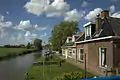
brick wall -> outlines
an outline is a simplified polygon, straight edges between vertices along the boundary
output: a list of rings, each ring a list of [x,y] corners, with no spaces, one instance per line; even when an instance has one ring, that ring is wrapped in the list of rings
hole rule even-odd
[[[86,53],[86,58],[87,62],[86,60],[87,68],[87,69],[92,70],[90,71],[96,72],[101,74],[101,68],[99,66],[99,49],[100,47],[104,47],[107,48],[106,59],[108,60],[106,62],[107,66],[111,66],[109,67],[113,66],[113,43],[109,41],[99,41],[95,42],[96,41],[88,43],[81,44],[77,44],[77,49],[78,51],[79,48],[83,48],[84,49],[84,53]],[[79,56],[78,52],[77,50],[77,53],[77,60],[78,58],[78,54]],[[86,64],[84,62],[81,64]]]

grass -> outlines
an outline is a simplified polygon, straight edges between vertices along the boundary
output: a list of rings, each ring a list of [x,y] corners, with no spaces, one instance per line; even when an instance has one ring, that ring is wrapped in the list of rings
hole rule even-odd
[[[8,58],[20,55],[27,54],[29,52],[33,51],[33,49],[21,48],[0,48],[0,60],[6,58]]]
[[[28,80],[45,80],[50,80],[50,74],[52,76],[52,80],[56,77],[62,75],[63,73],[74,72],[78,71],[82,73],[83,71],[84,73],[84,71],[76,66],[73,65],[69,63],[65,62],[64,64],[63,62],[61,68],[60,66],[55,64],[53,65],[51,65],[51,74],[50,71],[50,65],[45,65],[44,68],[42,67],[44,66],[38,65],[40,66],[34,65],[29,69],[28,74]],[[61,59],[57,56],[55,56],[53,61],[60,61]],[[93,75],[89,73],[87,73],[87,77],[93,77]],[[42,58],[40,58],[36,61],[39,62],[45,60]],[[45,72],[44,76],[44,79],[43,78],[43,69],[44,69],[44,74]]]

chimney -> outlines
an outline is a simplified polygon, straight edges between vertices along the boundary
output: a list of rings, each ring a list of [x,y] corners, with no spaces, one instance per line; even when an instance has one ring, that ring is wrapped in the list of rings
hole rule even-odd
[[[96,32],[98,32],[101,28],[101,21],[100,14],[98,14],[96,20]]]
[[[98,32],[101,28],[101,20],[109,17],[109,11],[108,10],[104,10],[101,12],[101,16],[100,14],[97,15],[96,22],[96,32]]]
[[[109,11],[107,10],[103,10],[101,13],[101,17],[102,19],[110,17],[109,16]]]

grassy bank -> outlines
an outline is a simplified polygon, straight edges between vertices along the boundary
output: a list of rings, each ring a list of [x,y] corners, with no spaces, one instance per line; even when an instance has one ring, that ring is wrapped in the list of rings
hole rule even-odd
[[[30,53],[36,50],[32,49],[22,48],[0,48],[0,60],[5,59],[7,59],[13,57],[22,55]]]
[[[83,75],[82,72],[83,74],[84,72],[84,71],[76,66],[75,66],[71,64],[66,62],[62,63],[62,65],[60,68],[59,61],[61,61],[61,60],[58,56],[54,56],[53,60],[51,62],[55,61],[56,62],[57,60],[58,64],[52,64],[51,67],[51,74],[50,71],[50,65],[45,65],[44,68],[42,67],[44,66],[38,65],[34,65],[29,69],[28,74],[28,79],[26,80],[49,80],[51,79],[49,78],[53,78],[51,80],[54,80],[55,78],[62,75],[63,73],[76,72],[76,71],[81,72],[81,74],[82,75]],[[93,75],[87,72],[87,77],[93,77]],[[38,62],[42,61],[45,59],[41,58],[36,61]],[[44,69],[44,79],[43,78],[43,69]]]

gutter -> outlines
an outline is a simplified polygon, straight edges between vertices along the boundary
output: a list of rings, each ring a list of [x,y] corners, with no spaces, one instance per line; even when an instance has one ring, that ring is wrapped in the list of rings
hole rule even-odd
[[[87,40],[76,42],[75,41],[76,45],[78,43],[83,43],[96,41],[109,39],[120,39],[120,36],[106,36],[108,37],[104,37],[93,39]]]

